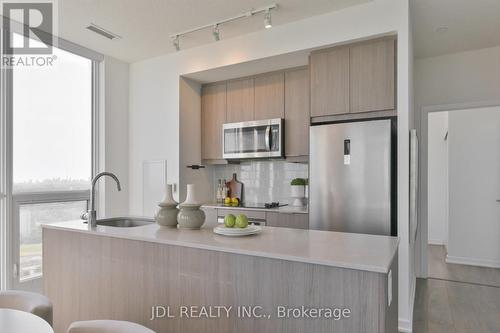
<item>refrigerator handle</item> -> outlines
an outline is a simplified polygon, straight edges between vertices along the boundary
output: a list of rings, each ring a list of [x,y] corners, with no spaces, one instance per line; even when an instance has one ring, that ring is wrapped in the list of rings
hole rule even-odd
[[[271,125],[268,125],[266,128],[265,138],[266,150],[266,151],[270,152],[271,150],[271,137],[270,139],[271,131]]]

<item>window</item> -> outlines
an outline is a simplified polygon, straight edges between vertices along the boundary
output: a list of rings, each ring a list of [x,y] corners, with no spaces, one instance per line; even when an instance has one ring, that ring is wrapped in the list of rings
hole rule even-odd
[[[98,139],[97,119],[99,63],[103,60],[102,55],[60,39],[57,47],[53,47],[53,66],[37,67],[14,67],[10,69],[2,69],[2,81],[6,98],[2,103],[0,124],[7,135],[0,138],[0,190],[6,193],[6,198],[0,197],[0,209],[5,208],[0,219],[5,219],[7,227],[0,230],[7,244],[2,250],[2,281],[2,285],[12,289],[41,291],[42,263],[42,224],[78,219],[88,208],[91,179],[98,154],[96,150]],[[22,38],[19,34],[14,38]]]
[[[92,61],[88,59],[54,47],[54,54],[57,58],[53,68],[28,69],[20,67],[13,70],[13,193],[61,191],[88,190],[91,176],[92,146]]]
[[[18,209],[19,215],[19,281],[23,282],[30,279],[41,277],[42,273],[42,232],[41,225],[45,223],[49,223],[72,220],[78,219],[83,211],[87,210],[87,201],[73,201],[68,202],[58,202],[27,204],[21,204]]]

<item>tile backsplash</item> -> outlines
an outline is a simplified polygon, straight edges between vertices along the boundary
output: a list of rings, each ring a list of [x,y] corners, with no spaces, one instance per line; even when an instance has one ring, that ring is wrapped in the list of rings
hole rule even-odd
[[[212,185],[214,202],[215,200],[215,191],[217,187],[218,179],[226,179],[228,182],[232,177],[233,173],[237,173],[237,179],[243,183],[243,196],[245,202],[261,203],[278,201],[281,203],[290,203],[292,199],[290,197],[290,183],[293,178],[308,178],[308,164],[296,163],[289,163],[285,161],[249,161],[238,164],[220,165],[212,166],[213,174]]]

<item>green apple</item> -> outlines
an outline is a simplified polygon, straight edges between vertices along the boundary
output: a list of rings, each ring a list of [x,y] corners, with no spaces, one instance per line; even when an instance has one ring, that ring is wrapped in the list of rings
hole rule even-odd
[[[236,224],[235,222],[236,227],[241,228],[246,228],[248,225],[248,219],[246,215],[242,214],[241,214],[236,217]]]
[[[233,214],[229,214],[224,217],[224,222],[225,226],[230,228],[234,227],[237,219],[236,218]]]

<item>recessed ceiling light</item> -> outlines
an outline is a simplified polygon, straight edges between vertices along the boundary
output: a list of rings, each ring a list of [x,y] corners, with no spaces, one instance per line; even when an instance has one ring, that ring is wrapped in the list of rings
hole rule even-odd
[[[439,26],[441,27],[437,27],[435,30],[436,33],[441,34],[442,34],[447,32],[449,28],[446,26]]]

